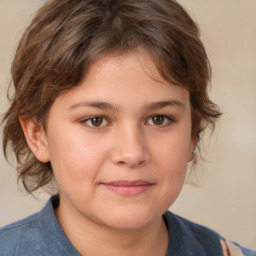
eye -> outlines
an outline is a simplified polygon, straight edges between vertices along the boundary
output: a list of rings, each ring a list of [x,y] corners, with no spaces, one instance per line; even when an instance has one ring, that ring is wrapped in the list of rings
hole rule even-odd
[[[99,116],[95,116],[93,117],[87,118],[81,121],[81,124],[85,125],[91,128],[99,128],[107,125],[108,123],[108,121],[103,117]]]
[[[167,126],[174,122],[173,118],[169,116],[161,115],[155,115],[153,116],[152,116],[148,119],[146,123],[147,125],[162,126]]]

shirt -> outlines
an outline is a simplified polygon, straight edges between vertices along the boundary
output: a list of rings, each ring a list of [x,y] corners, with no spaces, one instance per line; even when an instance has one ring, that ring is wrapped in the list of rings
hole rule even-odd
[[[41,211],[26,218],[8,225],[0,229],[0,256],[35,256],[39,255],[46,256],[64,256],[68,255],[73,256],[80,256],[79,252],[75,249],[66,236],[60,226],[54,212],[54,208],[57,208],[59,204],[59,196],[52,196]],[[223,238],[218,233],[204,226],[191,222],[168,211],[163,215],[169,234],[169,247],[166,256],[223,256],[220,240]],[[256,251],[245,248],[238,245],[246,256],[256,256]]]

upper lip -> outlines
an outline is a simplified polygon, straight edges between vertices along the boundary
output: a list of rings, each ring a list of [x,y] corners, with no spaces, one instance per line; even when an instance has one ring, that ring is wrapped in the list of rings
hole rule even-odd
[[[148,181],[142,180],[136,180],[132,181],[124,180],[119,180],[115,181],[109,182],[104,183],[106,182],[101,183],[106,185],[113,186],[138,186],[149,185],[153,185],[154,183]]]

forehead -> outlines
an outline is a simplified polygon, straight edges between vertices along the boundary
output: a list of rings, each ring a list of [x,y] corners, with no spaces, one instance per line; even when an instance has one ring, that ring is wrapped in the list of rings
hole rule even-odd
[[[117,103],[134,102],[135,99],[143,103],[147,103],[147,101],[170,100],[171,98],[186,102],[188,98],[188,92],[182,88],[174,85],[164,80],[158,71],[152,57],[142,48],[137,49],[137,50],[123,54],[115,55],[107,55],[94,62],[90,67],[86,76],[83,80],[80,85],[69,90],[67,94],[72,101],[77,102],[84,99],[92,99],[98,101],[113,101]]]
[[[97,76],[98,72],[107,77],[113,76],[112,70],[119,68],[119,73],[121,74],[129,70],[132,72],[136,73],[136,68],[138,72],[139,71],[143,71],[149,78],[159,81],[161,83],[166,83],[162,77],[159,73],[157,69],[157,61],[154,60],[153,55],[151,55],[149,51],[142,47],[137,47],[137,48],[124,52],[119,52],[109,54],[105,54],[100,57],[90,65],[90,67],[86,76],[87,82],[89,78],[90,79],[95,79],[99,76]]]

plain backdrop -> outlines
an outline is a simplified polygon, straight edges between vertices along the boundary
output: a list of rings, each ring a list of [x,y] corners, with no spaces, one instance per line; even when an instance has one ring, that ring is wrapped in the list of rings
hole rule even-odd
[[[201,27],[202,35],[213,69],[213,76],[210,94],[214,102],[218,104],[224,114],[211,138],[205,137],[205,161],[198,164],[194,181],[198,186],[185,185],[180,196],[170,209],[174,212],[192,220],[212,228],[220,233],[225,237],[239,242],[246,246],[256,248],[256,128],[256,67],[255,63],[256,57],[256,0],[179,0]],[[10,80],[10,67],[13,54],[19,38],[31,19],[35,10],[45,1],[33,0],[0,0],[0,112],[3,113],[9,106],[6,97],[7,87]],[[9,165],[4,158],[2,151],[0,151],[0,226],[24,217],[41,209],[49,195],[37,192],[38,199],[26,195],[22,188],[17,188],[15,168]]]

